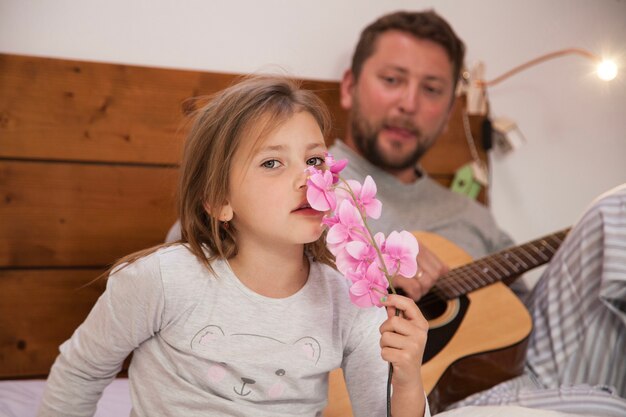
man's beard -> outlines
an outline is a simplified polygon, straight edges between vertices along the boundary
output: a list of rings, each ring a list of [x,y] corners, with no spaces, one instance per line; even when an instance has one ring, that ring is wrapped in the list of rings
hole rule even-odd
[[[434,140],[424,140],[421,130],[410,121],[405,119],[384,120],[379,126],[372,126],[362,115],[358,101],[355,101],[351,113],[351,132],[354,143],[366,159],[373,164],[384,170],[403,170],[411,167],[415,167],[417,163],[430,148]],[[394,158],[390,155],[385,155],[380,148],[378,142],[378,136],[385,125],[405,129],[411,132],[417,139],[416,148],[408,154]]]

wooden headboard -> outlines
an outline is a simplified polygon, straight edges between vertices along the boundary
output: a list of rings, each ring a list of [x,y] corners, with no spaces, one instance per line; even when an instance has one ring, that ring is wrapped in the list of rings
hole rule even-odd
[[[187,129],[182,105],[188,98],[212,93],[229,86],[238,75],[63,60],[0,54],[0,378],[45,376],[58,353],[58,347],[83,320],[104,287],[103,279],[86,285],[121,256],[162,242],[169,227],[176,219],[174,196],[182,145]],[[449,184],[455,169],[471,160],[458,107],[449,129],[423,163],[428,172],[444,184]],[[338,83],[306,80],[305,87],[316,91],[326,103],[334,116],[334,135],[342,137],[347,115],[339,107]],[[471,124],[475,137],[479,137],[480,120],[472,117]]]

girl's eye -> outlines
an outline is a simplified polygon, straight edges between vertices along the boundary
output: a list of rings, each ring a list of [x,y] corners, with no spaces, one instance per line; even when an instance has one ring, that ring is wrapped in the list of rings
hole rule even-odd
[[[325,162],[323,158],[319,157],[313,157],[308,159],[307,159],[306,163],[310,166],[319,166],[323,164]]]
[[[277,168],[280,164],[281,163],[277,160],[268,160],[262,163],[262,167],[266,168],[271,169]]]

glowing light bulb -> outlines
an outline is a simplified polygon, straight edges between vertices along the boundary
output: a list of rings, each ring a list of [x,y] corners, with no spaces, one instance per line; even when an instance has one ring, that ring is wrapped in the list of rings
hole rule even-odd
[[[605,81],[613,80],[616,76],[618,71],[616,63],[614,61],[605,59],[598,64],[596,72],[599,78]]]

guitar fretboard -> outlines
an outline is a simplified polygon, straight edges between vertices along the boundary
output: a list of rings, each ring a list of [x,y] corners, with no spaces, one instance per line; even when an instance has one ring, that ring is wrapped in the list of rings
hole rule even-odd
[[[439,278],[433,289],[443,298],[452,299],[486,286],[495,282],[518,276],[532,269],[549,262],[561,244],[568,232],[568,228],[521,245],[495,253],[463,266],[454,269]]]

